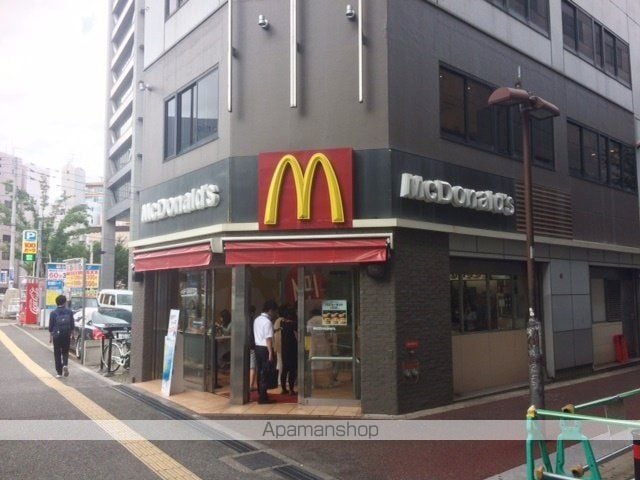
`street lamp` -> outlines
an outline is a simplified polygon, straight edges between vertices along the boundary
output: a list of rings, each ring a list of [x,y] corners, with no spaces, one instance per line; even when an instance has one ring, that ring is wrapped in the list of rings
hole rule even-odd
[[[541,326],[534,312],[535,286],[534,237],[532,197],[531,146],[530,118],[543,119],[559,116],[560,111],[555,105],[525,90],[518,88],[500,87],[491,94],[488,100],[488,105],[507,106],[519,105],[521,118],[524,180],[524,202],[526,233],[527,278],[529,317],[527,326],[528,356],[529,363],[528,372],[531,404],[539,408],[544,408],[544,381],[542,370]]]

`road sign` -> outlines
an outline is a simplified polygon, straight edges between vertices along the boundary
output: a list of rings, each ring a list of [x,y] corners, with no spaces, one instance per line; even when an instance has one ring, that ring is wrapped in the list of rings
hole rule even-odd
[[[26,262],[31,262],[36,260],[37,248],[37,231],[33,230],[23,230],[22,249],[22,260]]]

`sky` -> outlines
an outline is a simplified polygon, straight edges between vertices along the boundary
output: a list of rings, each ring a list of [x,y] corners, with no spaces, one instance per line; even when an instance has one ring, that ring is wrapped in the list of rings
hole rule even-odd
[[[25,162],[50,168],[54,175],[69,160],[86,171],[88,181],[100,180],[103,176],[105,121],[107,33],[108,4],[107,0],[0,0],[0,151],[20,157]]]

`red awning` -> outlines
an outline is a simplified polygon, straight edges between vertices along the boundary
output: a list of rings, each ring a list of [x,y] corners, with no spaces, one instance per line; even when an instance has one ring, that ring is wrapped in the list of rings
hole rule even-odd
[[[227,265],[296,265],[319,264],[343,264],[385,262],[387,258],[387,238],[379,238],[357,239],[293,240],[261,241],[229,241],[224,243]]]
[[[209,243],[176,248],[142,253],[134,253],[135,272],[153,271],[183,268],[190,268],[206,266],[210,264],[212,255],[211,247]]]

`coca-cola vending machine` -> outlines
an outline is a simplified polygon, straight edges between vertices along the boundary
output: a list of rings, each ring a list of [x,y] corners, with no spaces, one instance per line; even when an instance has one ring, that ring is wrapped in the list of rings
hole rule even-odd
[[[25,300],[22,307],[21,318],[21,323],[28,324],[38,324],[39,298],[39,284],[36,282],[30,282],[30,281],[25,284]]]

